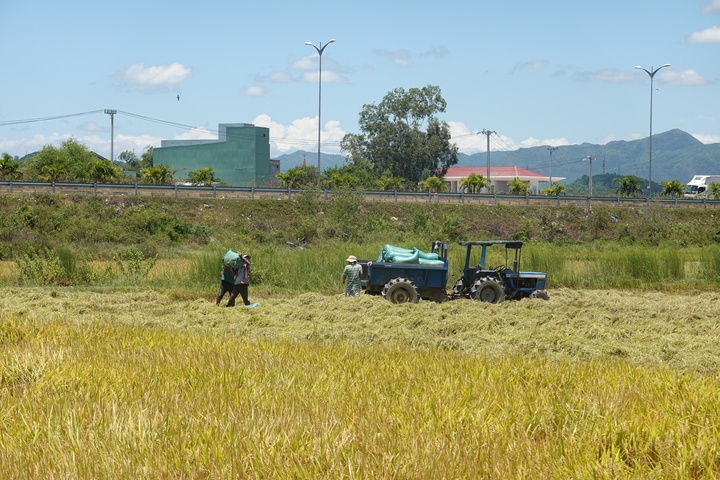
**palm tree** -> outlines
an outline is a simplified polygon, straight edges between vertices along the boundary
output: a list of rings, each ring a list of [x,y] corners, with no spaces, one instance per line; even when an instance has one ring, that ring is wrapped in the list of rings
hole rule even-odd
[[[683,196],[685,185],[677,180],[671,180],[669,181],[661,181],[660,184],[662,188],[661,195],[665,197],[674,198],[678,198]]]
[[[209,186],[213,184],[219,182],[215,175],[214,169],[210,167],[206,167],[198,170],[190,171],[188,174],[189,179],[192,184],[196,186]]]
[[[89,177],[93,182],[104,183],[119,178],[123,171],[118,167],[112,164],[109,160],[101,159],[97,159],[92,161],[90,165]]]
[[[17,161],[13,159],[11,155],[7,153],[3,153],[3,154],[0,158],[0,178],[4,179],[13,180],[19,179],[22,175],[20,168],[22,164],[19,160]]]
[[[298,168],[293,168],[284,173],[278,173],[277,176],[280,182],[281,186],[290,189],[297,188],[302,184],[305,179],[305,173],[302,169]]]
[[[384,176],[376,181],[376,185],[383,191],[388,191],[392,190],[396,191],[400,189],[405,179],[401,177],[391,176]]]
[[[469,176],[460,180],[460,185],[463,190],[472,193],[477,193],[484,188],[488,188],[489,184],[488,180],[483,176],[472,172]]]
[[[508,190],[510,194],[517,195],[525,195],[530,193],[531,189],[530,185],[516,177],[509,184],[509,188]]]
[[[712,183],[709,185],[708,192],[708,197],[716,199],[720,199],[720,183]]]
[[[565,193],[566,190],[566,186],[555,182],[553,182],[550,186],[543,190],[542,189],[542,193],[548,196],[559,196]]]
[[[167,184],[172,180],[173,172],[171,169],[173,165],[163,165],[161,164],[146,168],[141,171],[143,179],[148,183],[153,184]]]
[[[441,192],[445,192],[448,190],[447,186],[444,181],[444,177],[437,177],[431,176],[425,180],[420,182],[420,186],[425,189],[431,192],[437,193]]]
[[[634,176],[627,176],[622,178],[615,178],[613,181],[619,185],[615,192],[618,196],[631,197],[642,196],[643,194],[641,186],[643,180]]]

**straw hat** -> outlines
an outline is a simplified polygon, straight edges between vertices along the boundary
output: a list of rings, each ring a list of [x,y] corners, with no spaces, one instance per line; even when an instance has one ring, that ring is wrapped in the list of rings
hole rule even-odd
[[[350,263],[354,263],[357,262],[357,258],[355,256],[351,255],[346,259],[346,262]]]

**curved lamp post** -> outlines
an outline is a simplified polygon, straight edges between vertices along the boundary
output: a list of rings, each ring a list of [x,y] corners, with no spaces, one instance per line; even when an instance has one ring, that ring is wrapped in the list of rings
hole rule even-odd
[[[653,93],[653,79],[656,73],[661,69],[670,66],[670,64],[665,64],[655,69],[651,66],[650,71],[641,66],[635,66],[634,69],[639,69],[645,71],[649,75],[650,79],[650,122],[649,145],[649,167],[648,190],[648,198],[652,197],[652,126],[652,115]]]
[[[336,41],[335,39],[331,39],[324,45],[320,41],[319,47],[310,42],[305,42],[305,45],[311,46],[316,49],[319,56],[319,78],[318,82],[319,84],[318,107],[318,148],[317,167],[318,171],[317,173],[318,177],[317,182],[318,190],[320,187],[320,159],[321,151],[320,152],[321,145],[321,96],[322,74],[322,55],[325,48],[330,44]]]

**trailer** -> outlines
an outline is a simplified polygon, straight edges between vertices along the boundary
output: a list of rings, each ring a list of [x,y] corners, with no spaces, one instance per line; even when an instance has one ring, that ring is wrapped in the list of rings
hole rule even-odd
[[[416,303],[421,299],[441,302],[448,299],[446,288],[448,280],[448,244],[439,240],[431,243],[431,252],[435,260],[430,263],[416,263],[363,260],[357,261],[362,267],[361,284],[366,294],[381,295],[393,303]]]

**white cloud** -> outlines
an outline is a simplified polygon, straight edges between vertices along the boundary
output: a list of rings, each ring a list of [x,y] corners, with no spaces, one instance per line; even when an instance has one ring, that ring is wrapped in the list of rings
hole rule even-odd
[[[427,57],[432,57],[438,60],[449,56],[449,51],[447,47],[443,46],[432,46],[429,50],[422,54],[422,56]]]
[[[487,151],[487,137],[483,134],[470,130],[464,123],[448,121],[452,137],[451,141],[457,145],[460,152],[469,155]],[[512,151],[521,148],[525,148],[537,146],[553,146],[570,145],[570,142],[564,138],[546,139],[542,140],[531,137],[518,143],[512,138],[508,136],[494,134],[490,136],[490,151]]]
[[[317,145],[318,122],[317,117],[312,118],[306,117],[294,120],[290,125],[285,125],[275,122],[269,115],[263,114],[256,117],[252,123],[257,126],[269,128],[270,132],[270,138],[271,158],[298,150],[311,151],[316,151]],[[321,152],[336,154],[340,153],[339,144],[346,133],[341,127],[338,121],[331,120],[324,124],[321,134]]]
[[[191,69],[179,63],[174,63],[167,65],[146,66],[141,62],[132,65],[122,71],[117,75],[123,83],[132,85],[157,87],[161,86],[176,85],[187,79],[192,73]]]
[[[667,70],[660,74],[660,80],[666,84],[684,86],[694,86],[707,84],[708,82],[705,78],[693,69],[689,69],[681,71],[671,70]]]
[[[246,96],[253,97],[261,97],[265,95],[266,91],[264,87],[259,85],[251,85],[242,89],[241,93]]]
[[[292,64],[292,69],[301,71],[300,80],[307,82],[318,83],[319,69],[318,56],[314,54],[302,58]],[[342,68],[335,62],[329,61],[323,61],[323,65],[322,76],[323,82],[334,83],[344,82],[345,78],[337,72]],[[271,78],[270,81],[278,81]],[[288,75],[288,81],[290,80]]]
[[[720,12],[720,0],[712,0],[709,4],[704,6],[703,8],[703,12],[710,13],[716,12]]]
[[[409,51],[405,50],[388,51],[383,49],[375,49],[373,52],[374,54],[384,58],[388,59],[398,66],[402,67],[406,67],[411,65],[411,55]]]
[[[714,134],[693,134],[691,135],[700,141],[704,144],[707,144],[720,143],[720,135]]]
[[[594,76],[595,79],[600,81],[617,83],[618,82],[624,82],[632,80],[635,76],[635,73],[631,70],[604,69],[595,73]]]
[[[268,81],[278,83],[288,83],[292,81],[292,77],[289,73],[281,71],[277,71],[271,73],[267,78]]]
[[[519,70],[523,70],[538,71],[545,67],[550,63],[546,60],[533,60],[531,61],[519,62],[515,64],[510,73],[512,73]]]
[[[694,32],[687,37],[687,41],[690,43],[704,44],[709,43],[720,43],[720,27],[716,26],[713,26],[709,28],[704,30]]]

